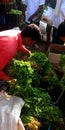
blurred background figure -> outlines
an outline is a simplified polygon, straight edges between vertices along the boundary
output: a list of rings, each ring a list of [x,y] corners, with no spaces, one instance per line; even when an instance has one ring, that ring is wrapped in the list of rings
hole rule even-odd
[[[64,45],[65,45],[65,19],[58,27],[57,32],[57,36],[62,40]]]
[[[3,30],[7,29],[7,12],[10,11],[11,7],[11,4],[10,3],[13,3],[13,0],[0,0],[0,30]],[[14,4],[12,4],[12,5],[13,5]]]
[[[38,23],[36,23],[36,21],[37,17],[38,19],[39,13],[43,8],[44,3],[45,5],[45,0],[22,0],[23,2],[24,7],[23,10],[23,16],[26,23],[29,24],[33,22],[35,22],[37,25]],[[40,19],[39,18],[39,20],[40,20]]]
[[[50,1],[52,0],[46,0],[45,3],[45,8],[43,12],[43,14],[41,18],[41,20],[49,24],[50,25],[56,27],[54,28],[58,28],[59,24],[64,21],[65,17],[65,0],[56,0]]]
[[[46,0],[45,3],[45,8],[43,12],[42,16],[39,23],[39,26],[43,34],[43,37],[44,41],[53,42],[53,43],[57,42],[58,44],[57,37],[57,29],[61,22],[63,22],[65,18],[65,1],[63,0],[56,0],[50,1],[52,0]],[[62,42],[60,41],[58,42],[62,44]]]
[[[57,0],[55,9],[54,14],[54,18],[53,27],[54,25],[57,29],[60,24],[61,23],[64,21],[65,17],[65,0]]]

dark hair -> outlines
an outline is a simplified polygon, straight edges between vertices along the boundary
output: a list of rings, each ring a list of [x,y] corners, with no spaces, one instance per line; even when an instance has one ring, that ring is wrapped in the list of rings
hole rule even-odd
[[[57,36],[62,37],[60,36],[65,36],[65,21],[63,21],[58,27],[57,32]]]
[[[9,84],[8,82],[4,80],[0,80],[0,92],[2,90],[9,91],[9,87],[10,89]]]
[[[35,24],[29,24],[26,28],[21,31],[23,32],[21,32],[23,37],[31,37],[33,39],[31,40],[37,41],[41,41],[41,39],[42,35],[40,30],[38,26]]]

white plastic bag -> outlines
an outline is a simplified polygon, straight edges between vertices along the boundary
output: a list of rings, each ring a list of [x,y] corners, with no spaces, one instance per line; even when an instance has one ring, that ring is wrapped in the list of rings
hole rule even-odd
[[[20,116],[21,110],[24,104],[24,102],[21,98],[14,96],[5,95],[4,92],[2,95],[0,92],[0,130],[19,130],[19,123],[21,122],[21,128],[20,126],[21,129],[20,130],[25,130],[25,129],[22,123],[20,119]]]

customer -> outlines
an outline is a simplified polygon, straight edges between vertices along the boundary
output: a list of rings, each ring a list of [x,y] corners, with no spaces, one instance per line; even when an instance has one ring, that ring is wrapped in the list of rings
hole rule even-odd
[[[24,17],[25,15],[25,22],[29,24],[36,21],[36,19],[37,19],[40,12],[43,8],[43,6],[45,2],[45,0],[22,0],[24,5],[23,14]]]
[[[65,21],[64,21],[61,23],[60,24],[57,29],[55,27],[51,26],[50,27],[47,23],[43,23],[41,20],[40,23],[39,27],[42,33],[42,40],[48,43],[53,43],[51,44],[55,43],[53,44],[59,44],[63,45],[65,41],[64,38],[65,40]],[[49,38],[48,39],[48,37],[49,37]]]
[[[60,24],[60,23],[64,21],[65,17],[65,0],[57,0],[56,6],[54,14],[54,19],[53,26],[56,26],[57,29],[58,27]]]
[[[0,130],[25,130],[24,126],[20,118],[20,116],[21,110],[24,105],[24,102],[22,98],[16,96],[8,95],[7,93],[10,87],[9,88],[9,83],[3,80],[1,80],[0,83]]]
[[[59,24],[64,21],[65,17],[65,0],[56,0],[50,1],[52,0],[45,0],[48,2],[46,3],[45,1],[46,5],[45,3],[46,7],[43,12],[43,14],[41,18],[41,19],[50,25],[56,27],[54,28],[58,28]],[[52,3],[55,1],[55,4]]]
[[[62,41],[65,46],[65,21],[63,21],[59,26],[57,30],[57,35]]]
[[[43,13],[41,19],[42,20],[52,26],[53,24],[54,13],[56,5],[56,0],[45,0],[45,7],[43,11]]]
[[[5,80],[10,80],[11,78],[6,75],[3,71],[3,70],[5,67],[12,59],[18,51],[20,51],[26,54],[28,54],[26,53],[30,54],[30,51],[23,46],[24,45],[28,46],[32,45],[37,41],[41,40],[41,34],[40,30],[38,26],[34,24],[32,24],[28,25],[23,31],[22,29],[22,33],[20,30],[10,29],[12,30],[1,31],[0,34],[0,79]]]
[[[39,25],[40,29],[41,27],[42,32],[45,33],[45,38],[43,33],[43,38],[45,39],[45,40],[50,42],[51,40],[52,43],[56,43],[63,44],[62,40],[60,39],[58,39],[57,34],[57,29],[61,22],[63,22],[65,18],[65,0],[52,0],[54,1],[49,0],[45,0],[45,3],[46,7],[43,12]],[[46,35],[47,33],[47,37]],[[53,4],[54,3],[56,4]],[[45,32],[44,31],[45,29]]]

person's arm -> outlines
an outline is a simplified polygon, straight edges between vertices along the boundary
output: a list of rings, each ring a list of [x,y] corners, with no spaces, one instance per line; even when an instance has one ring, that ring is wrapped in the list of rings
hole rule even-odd
[[[18,33],[18,37],[19,41],[17,42],[19,42],[18,47],[18,51],[20,51],[25,54],[30,54],[30,52],[22,43],[22,37],[21,33],[22,32]]]
[[[28,19],[30,22],[33,21],[34,17],[38,15],[41,10],[43,9],[43,5],[40,5],[39,7],[33,15],[28,18],[30,19]]]
[[[21,51],[25,54],[30,54],[30,52],[26,47],[22,45],[21,49],[20,47],[20,51]]]

